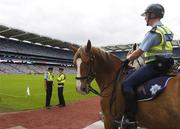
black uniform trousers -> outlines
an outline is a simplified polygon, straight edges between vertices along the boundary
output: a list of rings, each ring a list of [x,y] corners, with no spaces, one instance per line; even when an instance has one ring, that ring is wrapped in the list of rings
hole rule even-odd
[[[171,58],[169,58],[157,57],[156,61],[152,62],[148,64],[147,64],[136,71],[129,76],[124,80],[122,84],[123,84],[123,91],[125,99],[125,114],[130,114],[128,113],[134,114],[131,116],[135,116],[136,112],[137,112],[136,97],[136,90],[138,87],[140,85],[146,81],[147,81],[154,78],[162,75],[166,75],[169,70],[170,70],[174,63],[174,60]],[[130,116],[132,115],[127,115]]]
[[[59,101],[59,105],[65,106],[65,102],[63,93],[64,85],[65,84],[58,84],[58,95]]]
[[[50,102],[52,94],[52,87],[53,81],[46,81],[46,88],[47,86],[46,93],[46,107],[50,106]]]
[[[157,60],[148,64],[147,64],[136,71],[126,78],[123,82],[123,91],[126,93],[133,93],[134,95],[135,88],[136,90],[138,86],[147,81],[154,78],[162,75],[166,75],[166,74],[171,67],[173,66],[174,62],[175,61],[171,58],[167,58],[157,57]]]

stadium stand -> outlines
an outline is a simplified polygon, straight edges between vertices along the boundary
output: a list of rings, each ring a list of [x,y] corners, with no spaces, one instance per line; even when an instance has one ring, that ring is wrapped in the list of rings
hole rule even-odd
[[[67,50],[63,50],[51,47],[45,47],[47,46],[33,44],[20,42],[21,41],[15,41],[8,39],[4,38],[0,38],[0,61],[1,59],[0,68],[0,73],[3,74],[23,74],[38,73],[42,73],[46,71],[47,67],[47,66],[52,65],[55,67],[64,66],[72,66],[72,52]]]
[[[55,70],[53,71],[57,72],[58,71],[58,67],[64,67],[65,69],[65,73],[75,73],[72,62],[73,58],[73,54],[71,50],[69,50],[69,46],[72,45],[79,46],[68,42],[64,42],[60,40],[54,39],[44,36],[27,32],[21,30],[15,29],[0,25],[0,74],[40,74],[45,72],[49,66],[53,66]],[[132,48],[133,44],[129,44],[127,45],[121,45],[111,46],[101,47],[106,51],[108,51],[118,56],[119,58],[124,59],[126,56],[128,51]],[[173,41],[174,53],[174,57],[179,63],[180,57],[180,40],[175,40]]]
[[[0,74],[37,74],[44,73],[47,69],[47,67],[52,66],[54,67],[56,73],[57,70],[58,72],[58,67],[65,67],[65,72],[69,73],[70,72],[74,73],[74,71],[72,67],[72,60],[73,56],[72,52],[68,49],[71,44],[71,43],[61,41],[61,40],[54,39],[47,37],[34,34],[20,30],[11,28],[4,26],[0,25]],[[66,69],[67,66],[68,69]]]
[[[21,64],[5,63],[0,63],[0,74],[42,74],[46,72],[48,67],[49,67],[49,65],[35,65]],[[75,69],[72,67],[62,67],[64,68],[64,72],[67,74],[72,73],[70,74],[75,74]],[[50,66],[53,67],[54,69],[54,73],[57,74],[58,74],[58,72],[59,66]]]
[[[20,54],[24,54],[38,56],[50,57],[66,59],[72,59],[72,53],[70,53],[70,52],[66,50],[62,50],[55,48],[51,48],[41,45],[32,44],[28,43],[19,43],[19,41],[15,41],[7,39],[5,39],[1,38],[0,41],[0,51],[3,52],[15,53]]]
[[[122,59],[126,58],[127,53],[133,48],[134,42],[133,44],[123,45],[109,46],[103,47],[104,50],[105,48],[105,50],[110,52],[116,55]],[[173,53],[173,58],[177,60],[179,60],[180,58],[180,40],[174,40],[172,43],[174,49],[172,50],[174,50]],[[138,44],[139,46],[139,43],[135,43]]]

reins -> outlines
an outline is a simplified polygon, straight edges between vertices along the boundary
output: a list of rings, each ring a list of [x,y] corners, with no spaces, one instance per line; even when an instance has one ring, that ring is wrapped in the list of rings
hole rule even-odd
[[[110,81],[107,85],[108,86],[105,86],[102,90],[101,88],[101,92],[99,92],[90,85],[90,84],[95,77],[96,75],[94,63],[95,61],[95,57],[92,52],[91,54],[90,52],[90,57],[89,70],[87,75],[82,77],[75,77],[76,80],[86,80],[86,81],[88,84],[88,90],[94,94],[101,97],[108,97],[108,95],[102,95],[103,91],[106,91],[104,90],[108,88],[112,85],[111,84],[115,82],[115,80]]]
[[[142,66],[139,60],[137,58],[136,60],[138,64],[140,68],[141,66],[142,68]],[[134,62],[133,60],[131,64],[132,64],[133,66]]]
[[[115,79],[111,81],[107,84],[105,85],[108,85],[103,87],[105,88],[101,89],[101,92],[99,92],[90,85],[90,84],[95,77],[96,77],[95,66],[94,67],[95,63],[94,65],[95,59],[95,57],[92,52],[91,52],[89,56],[90,57],[89,70],[87,75],[85,76],[80,77],[76,77],[76,80],[85,80],[88,85],[88,90],[94,94],[101,97],[109,97],[111,94],[110,103],[109,101],[110,111],[111,115],[114,117],[112,110],[112,106],[114,102],[114,101],[116,98],[116,93],[115,95],[117,84],[117,83],[121,78],[122,80],[122,77],[125,73],[126,72],[126,68],[124,67],[123,62],[121,65],[116,74]],[[102,95],[102,94],[107,88],[111,87],[112,85],[112,93],[108,95]]]
[[[87,75],[82,77],[75,77],[77,81],[78,80],[86,80],[86,81],[88,85],[88,90],[98,96],[103,97],[107,97],[110,95],[102,95],[102,94],[105,90],[111,86],[111,84],[113,84],[113,88],[112,93],[112,95],[114,91],[115,93],[116,82],[120,79],[121,75],[120,73],[121,73],[122,70],[123,72],[122,67],[123,66],[122,64],[116,75],[116,78],[108,83],[107,86],[105,86],[102,90],[101,88],[101,92],[99,92],[90,85],[90,84],[95,77],[96,75],[94,63],[95,61],[95,57],[91,51],[89,58],[90,56],[89,70]],[[115,97],[110,97],[113,98]]]
[[[112,112],[112,106],[114,102],[114,101],[116,98],[116,94],[113,94],[116,92],[117,82],[121,80],[119,79],[122,79],[122,76],[126,74],[126,72],[127,68],[125,67],[124,67],[123,63],[122,63],[116,75],[115,82],[114,82],[112,91],[110,101],[109,103],[111,116],[114,117],[113,113]]]
[[[93,87],[92,88],[90,84],[95,77],[96,75],[96,73],[94,69],[96,69],[94,67],[94,63],[95,57],[91,52],[90,54],[90,59],[89,70],[87,75],[82,77],[75,77],[77,81],[78,80],[86,80],[86,81],[88,85],[88,90],[95,94],[96,95],[101,96],[101,93],[100,93],[95,89]]]

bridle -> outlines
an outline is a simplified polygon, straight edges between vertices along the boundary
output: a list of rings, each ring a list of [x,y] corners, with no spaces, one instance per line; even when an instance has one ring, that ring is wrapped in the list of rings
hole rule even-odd
[[[107,86],[104,87],[101,91],[101,92],[99,92],[93,88],[90,84],[95,78],[96,77],[95,66],[95,57],[92,52],[90,52],[89,57],[90,60],[89,64],[89,68],[88,68],[89,70],[87,75],[85,76],[79,77],[75,77],[76,80],[85,80],[88,85],[88,87],[89,91],[90,91],[96,95],[103,97],[107,97],[110,95],[102,95],[102,92],[105,91],[105,89],[109,88],[112,84],[114,88],[115,86],[115,82],[120,79],[120,78],[124,72],[121,73],[120,71],[122,70],[123,71],[122,69],[125,69],[121,67],[120,66],[119,70],[116,75],[116,78],[108,83]]]
[[[102,89],[100,93],[98,91],[91,87],[90,83],[94,80],[92,79],[95,79],[96,75],[95,68],[95,57],[92,52],[90,52],[89,57],[90,60],[89,65],[89,70],[87,75],[85,76],[79,77],[75,77],[77,81],[78,80],[85,80],[88,85],[88,87],[89,91],[90,91],[96,95],[100,96],[101,97],[107,97],[110,95],[104,96],[106,95],[102,95],[102,92],[106,90],[105,89],[109,88],[112,84],[112,94],[110,94],[111,96],[109,105],[110,107],[111,115],[112,113],[112,106],[114,101],[116,97],[114,93],[115,93],[116,89],[116,82],[121,79],[121,77],[125,74],[124,71],[123,65],[122,64],[118,71],[114,80],[110,81],[107,85],[108,86],[106,86]]]
[[[89,70],[87,75],[82,77],[75,77],[76,80],[86,80],[86,82],[88,85],[88,87],[89,91],[90,91],[95,94],[99,96],[101,96],[101,95],[98,91],[91,87],[90,83],[93,81],[96,75],[94,63],[95,61],[95,57],[92,52],[90,52],[89,57],[90,60],[89,65],[89,69],[88,67]]]
[[[96,74],[94,68],[94,62],[95,58],[93,54],[91,52],[90,54],[90,60],[88,70],[89,68],[88,74],[86,76],[80,77],[75,77],[77,81],[78,80],[86,80],[86,81],[88,84],[91,83],[91,82],[95,77]]]

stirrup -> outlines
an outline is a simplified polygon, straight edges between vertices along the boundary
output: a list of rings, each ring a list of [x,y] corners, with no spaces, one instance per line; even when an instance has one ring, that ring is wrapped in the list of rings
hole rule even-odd
[[[113,128],[117,128],[120,127],[121,123],[121,120],[119,119],[114,119],[112,122],[112,124]]]
[[[123,116],[121,121],[120,128],[123,129],[137,129],[137,121],[132,121],[134,122],[129,121],[129,119],[125,119],[125,117]]]

